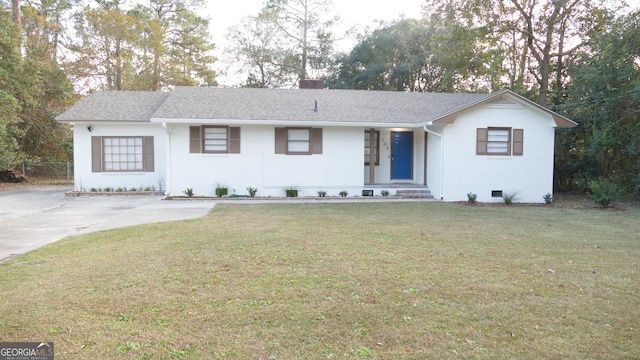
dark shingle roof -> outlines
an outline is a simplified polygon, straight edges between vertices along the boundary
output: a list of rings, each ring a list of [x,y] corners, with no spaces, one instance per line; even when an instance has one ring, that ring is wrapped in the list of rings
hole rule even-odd
[[[293,90],[271,89],[177,87],[152,116],[156,119],[215,119],[238,120],[293,121],[310,121],[347,123],[419,123],[431,120],[454,111],[462,107],[483,100],[491,95],[488,94],[448,93],[419,93],[353,90]],[[317,102],[318,112],[314,111]]]
[[[56,118],[59,121],[65,122],[86,121],[126,121],[149,122],[152,115],[171,93],[136,91],[99,91],[84,98]]]

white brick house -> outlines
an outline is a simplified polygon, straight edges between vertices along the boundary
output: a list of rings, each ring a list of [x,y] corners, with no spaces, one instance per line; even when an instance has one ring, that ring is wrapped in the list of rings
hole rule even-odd
[[[445,201],[465,201],[469,192],[477,193],[479,201],[499,201],[499,194],[517,192],[520,202],[542,202],[545,194],[553,192],[554,140],[556,128],[574,127],[576,123],[508,90],[490,94],[413,93],[377,91],[300,89],[296,90],[177,87],[171,92],[123,92],[103,91],[91,94],[59,116],[58,121],[74,124],[75,189],[79,191],[102,187],[153,187],[165,190],[167,195],[181,195],[185,189],[192,188],[195,195],[214,196],[216,186],[226,186],[232,194],[247,194],[247,187],[258,188],[258,196],[283,196],[285,188],[297,188],[300,196],[315,196],[320,189],[330,196],[345,190],[351,195],[361,195],[363,190],[372,190],[375,195],[386,189],[393,195],[399,189],[422,189]]]

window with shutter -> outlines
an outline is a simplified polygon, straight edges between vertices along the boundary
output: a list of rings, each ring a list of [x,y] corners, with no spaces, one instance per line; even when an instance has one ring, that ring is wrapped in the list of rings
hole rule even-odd
[[[121,137],[107,136],[101,137],[97,136],[92,138],[92,172],[154,172],[154,138],[151,136],[135,136]]]
[[[241,132],[240,127],[218,126],[190,126],[189,137],[189,153],[217,153],[221,154],[234,153],[240,153],[241,145]]]
[[[275,128],[275,154],[299,155],[322,154],[323,150],[322,128]]]
[[[203,144],[202,148],[204,153],[228,153],[228,127],[208,126],[203,126]]]
[[[492,155],[511,156],[509,155],[519,156],[523,155],[523,129],[499,128],[477,128],[476,149],[476,155]]]

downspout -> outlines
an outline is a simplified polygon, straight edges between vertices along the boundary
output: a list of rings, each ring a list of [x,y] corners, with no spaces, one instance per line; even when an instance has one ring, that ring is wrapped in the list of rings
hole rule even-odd
[[[440,191],[440,200],[443,200],[444,178],[443,172],[444,170],[444,140],[443,135],[428,129],[427,126],[429,125],[424,125],[423,127],[424,131],[430,134],[432,134],[440,138],[441,147],[441,151],[440,158],[441,156],[440,173]]]
[[[167,178],[166,183],[165,196],[168,196],[171,192],[171,183],[172,183],[171,179],[172,175],[171,156],[171,134],[169,130],[166,122],[163,122],[162,125],[165,132],[167,136],[167,152],[166,157],[167,155],[167,175],[166,173]]]

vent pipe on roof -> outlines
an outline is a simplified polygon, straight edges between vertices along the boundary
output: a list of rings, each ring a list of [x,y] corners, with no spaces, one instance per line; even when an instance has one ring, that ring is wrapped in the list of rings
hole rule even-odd
[[[315,103],[314,112],[318,112],[318,102],[316,99]]]

